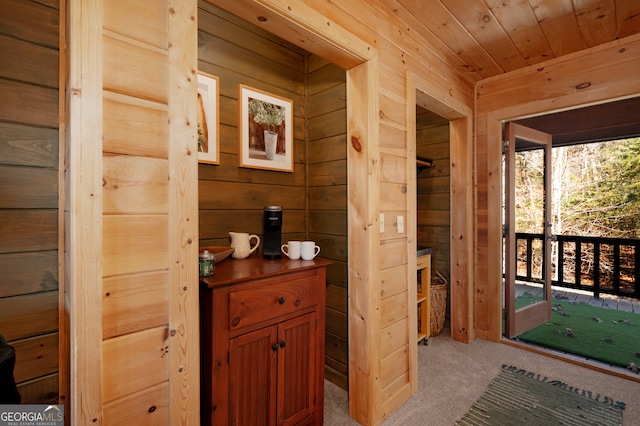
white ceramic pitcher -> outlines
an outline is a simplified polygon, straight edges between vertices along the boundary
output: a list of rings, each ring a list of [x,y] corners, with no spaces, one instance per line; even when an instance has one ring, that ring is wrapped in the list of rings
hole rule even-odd
[[[258,235],[245,233],[229,232],[231,239],[231,246],[235,249],[231,256],[236,259],[244,259],[252,253],[256,251],[260,243],[260,239]],[[252,247],[250,243],[252,239],[256,240],[255,244]]]

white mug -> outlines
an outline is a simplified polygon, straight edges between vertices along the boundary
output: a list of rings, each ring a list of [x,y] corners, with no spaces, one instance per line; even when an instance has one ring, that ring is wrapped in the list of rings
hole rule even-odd
[[[295,260],[300,258],[301,254],[301,241],[288,241],[287,244],[281,245],[281,251],[290,259]]]
[[[312,260],[320,251],[320,247],[316,245],[314,241],[303,241],[301,244],[301,256],[303,260]]]

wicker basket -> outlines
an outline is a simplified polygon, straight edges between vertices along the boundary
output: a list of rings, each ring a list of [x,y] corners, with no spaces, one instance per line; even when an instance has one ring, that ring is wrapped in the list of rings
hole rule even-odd
[[[438,336],[443,330],[446,314],[447,299],[448,283],[446,279],[441,275],[439,271],[436,271],[436,276],[433,277],[430,288],[430,303],[431,307],[430,318],[430,336]]]

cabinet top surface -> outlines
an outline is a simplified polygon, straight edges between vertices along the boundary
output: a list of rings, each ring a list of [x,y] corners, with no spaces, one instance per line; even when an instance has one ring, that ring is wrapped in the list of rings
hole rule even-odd
[[[245,281],[274,276],[294,272],[322,268],[328,266],[331,262],[323,259],[305,260],[291,260],[286,258],[271,260],[263,259],[261,255],[253,255],[248,258],[240,260],[234,259],[230,259],[215,265],[216,270],[214,275],[206,277],[200,277],[200,282],[202,287],[207,287],[211,289],[216,287],[239,283]]]

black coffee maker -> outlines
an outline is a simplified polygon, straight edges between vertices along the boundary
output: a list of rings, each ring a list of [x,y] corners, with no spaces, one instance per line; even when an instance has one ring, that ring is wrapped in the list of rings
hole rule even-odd
[[[281,258],[281,240],[282,218],[282,206],[265,206],[263,216],[264,233],[263,242],[263,258],[268,259],[277,259]]]

